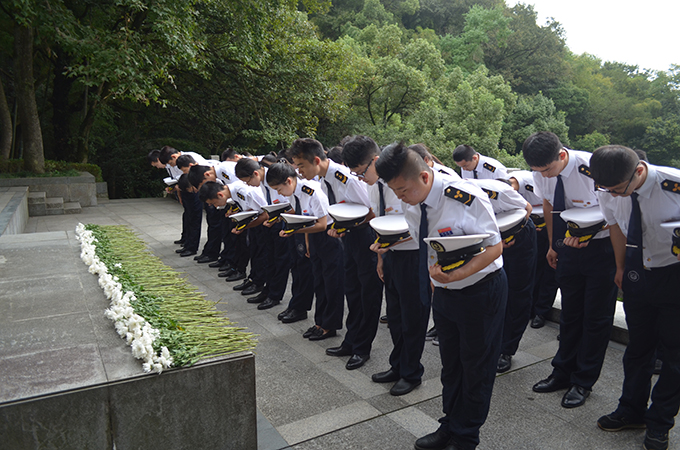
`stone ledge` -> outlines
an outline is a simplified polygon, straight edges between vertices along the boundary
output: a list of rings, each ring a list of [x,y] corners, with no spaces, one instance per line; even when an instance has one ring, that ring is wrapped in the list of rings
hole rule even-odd
[[[4,235],[17,234],[23,233],[27,223],[29,215],[28,206],[28,187],[0,187],[0,236]]]
[[[20,178],[12,178],[0,179],[0,187],[7,187],[28,186],[30,192],[45,192],[47,197],[61,197],[68,202],[78,202],[83,206],[97,206],[97,185],[94,176],[87,172],[80,172],[81,175],[76,177],[42,177]]]

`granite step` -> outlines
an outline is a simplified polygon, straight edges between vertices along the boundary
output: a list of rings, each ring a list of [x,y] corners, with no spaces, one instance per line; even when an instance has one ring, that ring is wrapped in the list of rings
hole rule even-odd
[[[27,195],[28,212],[30,217],[43,216],[47,215],[46,208],[46,192],[29,192]]]
[[[63,206],[64,214],[78,214],[82,212],[82,210],[81,206],[79,202],[65,202]]]
[[[45,199],[46,211],[46,215],[64,215],[64,201],[62,197],[51,197]]]

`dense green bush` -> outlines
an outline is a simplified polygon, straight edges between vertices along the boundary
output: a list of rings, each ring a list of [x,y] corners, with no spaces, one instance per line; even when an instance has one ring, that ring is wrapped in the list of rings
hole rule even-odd
[[[45,160],[45,174],[39,174],[31,173],[24,170],[24,160],[11,159],[9,160],[0,160],[0,173],[6,177],[11,176],[22,177],[40,177],[63,176],[78,176],[79,172],[88,172],[94,176],[97,182],[104,181],[101,168],[94,164]]]

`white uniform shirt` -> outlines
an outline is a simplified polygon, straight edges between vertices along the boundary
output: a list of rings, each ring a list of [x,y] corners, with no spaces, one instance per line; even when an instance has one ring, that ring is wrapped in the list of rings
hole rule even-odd
[[[178,180],[183,174],[184,173],[180,169],[175,166],[172,166],[168,164],[165,165],[166,169],[171,178],[175,179],[173,180]]]
[[[188,155],[194,158],[195,162],[199,165],[209,165],[204,157],[194,152],[180,152],[180,155]]]
[[[500,234],[490,202],[487,194],[471,182],[464,180],[456,180],[449,176],[440,173],[434,172],[432,188],[424,203],[427,205],[428,237],[435,237],[469,235],[486,233],[492,235],[483,242],[483,246],[491,246],[501,242]],[[456,282],[445,284],[432,280],[435,286],[450,289],[461,289],[474,284],[490,273],[499,269],[504,265],[501,255],[488,266],[476,273],[462,280]],[[419,243],[419,232],[421,212],[420,205],[406,205],[406,219],[409,226],[409,232],[415,241]],[[444,191],[449,187],[460,191],[464,196],[472,196],[470,201],[466,204],[446,196]],[[428,267],[437,262],[437,253],[428,244]]]
[[[677,259],[670,251],[672,243],[672,230],[661,228],[659,223],[680,220],[680,188],[675,192],[662,189],[663,182],[668,182],[672,187],[677,182],[680,187],[680,169],[653,165],[643,162],[648,168],[648,175],[642,186],[635,191],[639,194],[638,201],[641,210],[643,234],[643,263],[646,268],[656,268],[678,263]],[[632,206],[631,197],[613,197],[610,193],[598,192],[600,207],[608,224],[618,224],[622,232],[627,235]]]
[[[447,166],[442,165],[435,162],[433,162],[433,165],[432,170],[441,173],[446,174],[454,178],[455,179],[460,180],[461,178],[459,174],[453,169]]]
[[[589,164],[591,153],[567,149],[569,156],[569,161],[561,173],[565,194],[565,209],[593,207],[599,204],[597,195],[594,188],[594,182],[589,176]],[[557,177],[545,178],[538,172],[533,172],[534,184],[534,193],[542,199],[546,199],[550,204],[554,206],[554,193],[557,181]],[[608,238],[609,230],[598,232],[593,239],[599,239]]]
[[[296,199],[300,201],[301,215],[314,216],[320,219],[327,215],[327,225],[333,224],[333,218],[328,213],[328,209],[329,205],[328,198],[322,190],[319,182],[311,180],[297,179],[295,191],[292,196],[287,198],[293,208],[296,209]]]
[[[216,179],[223,184],[228,185],[240,180],[236,177],[235,170],[236,162],[230,161],[226,161],[216,164],[215,169]]]
[[[542,198],[535,194],[534,185],[534,180],[533,173],[529,171],[524,170],[520,171],[516,171],[509,174],[509,178],[515,178],[519,185],[518,193],[523,197],[533,206],[542,206]]]
[[[261,189],[247,185],[238,179],[236,182],[229,184],[229,188],[232,198],[240,207],[241,211],[256,211],[260,213],[263,211],[261,206],[268,205],[262,193]]]
[[[366,184],[350,173],[350,169],[345,166],[336,163],[329,159],[329,166],[325,177],[321,177],[320,182],[321,187],[325,194],[329,197],[326,182],[331,186],[337,203],[345,202],[359,204],[369,207],[371,207],[366,186]]]
[[[399,200],[395,193],[382,180],[378,180],[374,185],[367,187],[372,208],[377,217],[380,213],[380,201],[379,184],[383,184],[383,196],[385,203],[385,215],[401,215],[405,214],[406,204]],[[390,248],[390,250],[400,251],[407,250],[417,250],[419,247],[418,241],[412,239],[401,243]]]
[[[478,153],[479,157],[478,163],[475,169],[477,171],[478,179],[490,179],[507,178],[508,176],[506,167],[496,160]],[[474,171],[468,171],[461,168],[462,179],[474,179]]]
[[[266,180],[266,176],[268,168],[264,167],[265,175],[261,180],[260,187],[266,200],[268,192],[271,200],[268,204],[276,204],[284,202],[289,202],[289,198],[278,194],[278,192],[269,185]],[[291,204],[292,208],[295,206]]]
[[[525,209],[528,202],[511,186],[501,181],[486,179],[468,180],[480,187],[488,196],[490,200],[495,214],[520,209]]]

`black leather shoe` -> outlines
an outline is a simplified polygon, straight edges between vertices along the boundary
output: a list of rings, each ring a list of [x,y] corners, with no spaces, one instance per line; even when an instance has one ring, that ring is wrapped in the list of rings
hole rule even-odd
[[[400,375],[391,368],[386,371],[373,374],[371,378],[373,382],[380,383],[385,383],[398,381],[400,379]]]
[[[227,282],[231,282],[240,280],[246,278],[246,274],[243,272],[239,272],[238,270],[234,270],[230,275],[226,276],[225,281]]]
[[[291,310],[288,308],[287,308],[276,316],[278,320],[282,320]]]
[[[182,257],[186,257],[194,255],[198,252],[194,251],[188,250],[183,250],[179,255]]]
[[[217,258],[216,257],[212,257],[205,255],[201,255],[200,257],[196,259],[197,263],[203,264],[204,263],[209,263],[217,260]]]
[[[217,260],[218,261],[211,262],[208,266],[208,267],[213,268],[217,268],[222,267],[223,263],[221,261]]]
[[[264,291],[262,291],[256,296],[247,299],[247,303],[255,304],[259,303],[263,303],[264,301],[268,299],[268,293]],[[277,300],[277,304],[279,303]],[[266,309],[268,308],[263,308]]]
[[[226,272],[234,269],[230,263],[225,263],[219,267],[219,271],[222,272]]]
[[[180,248],[175,250],[176,253],[180,254],[186,250],[182,247]]]
[[[388,322],[388,318],[387,315],[384,315],[380,317],[379,322],[385,324]]]
[[[533,386],[532,391],[540,393],[545,393],[554,392],[563,389],[569,388],[571,384],[567,381],[563,381],[559,380],[551,374],[548,378],[540,381]]]
[[[316,325],[314,325],[306,330],[303,334],[302,337],[306,339],[313,335],[316,331],[322,329]]]
[[[267,298],[267,299],[258,305],[257,308],[259,310],[264,310],[269,309],[280,304],[280,300],[274,300],[270,298]]]
[[[404,395],[409,393],[421,384],[421,381],[419,380],[416,382],[409,382],[408,380],[401,378],[390,390],[390,394],[393,396],[399,396]]]
[[[229,276],[233,274],[238,272],[236,269],[232,268],[229,269],[225,271],[221,271],[218,273],[218,277],[220,277],[224,278]]]
[[[181,240],[175,240],[173,243],[177,245],[181,245],[185,243],[185,240],[183,239],[179,239]]]
[[[282,317],[281,321],[284,323],[293,323],[307,318],[307,312],[305,311],[300,311],[292,309],[284,316]]]
[[[248,286],[242,290],[241,294],[244,295],[252,295],[256,294],[260,292],[264,289],[264,285],[257,285],[253,283],[249,286]]]
[[[538,315],[536,315],[532,320],[530,326],[535,329],[542,328],[545,324],[545,320],[542,316]]]
[[[573,408],[577,407],[582,406],[585,402],[591,391],[581,386],[576,385],[572,385],[562,398],[561,405],[565,408]]]
[[[643,443],[643,450],[667,450],[668,448],[669,440],[667,432],[658,432],[647,429]]]
[[[414,446],[416,450],[443,450],[448,446],[451,440],[451,433],[442,426],[436,431],[420,438],[416,441]]]
[[[246,278],[243,282],[238,284],[233,287],[233,290],[238,291],[242,291],[249,287],[253,284],[252,280],[250,278]]]
[[[348,361],[346,365],[346,370],[353,370],[357,369],[361,367],[370,359],[370,355],[352,355]]]
[[[497,373],[503,373],[509,370],[511,366],[511,363],[512,355],[509,355],[501,354],[498,361],[497,366]]]
[[[596,421],[599,428],[605,431],[615,432],[627,429],[643,429],[647,427],[643,420],[625,416],[616,411],[612,413],[601,417]]]
[[[351,348],[344,346],[340,345],[342,346],[335,347],[331,347],[326,349],[325,352],[328,356],[335,356],[339,357],[344,356],[348,356],[352,354],[352,352]]]
[[[320,328],[314,332],[309,338],[310,341],[318,341],[337,336],[337,331],[335,330],[324,330]]]

